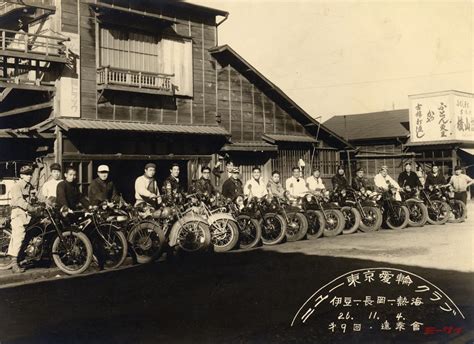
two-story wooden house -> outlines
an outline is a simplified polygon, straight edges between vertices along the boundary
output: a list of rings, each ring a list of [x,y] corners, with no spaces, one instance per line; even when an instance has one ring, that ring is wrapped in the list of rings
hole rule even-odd
[[[311,165],[320,167],[325,177],[331,177],[339,160],[339,152],[351,148],[350,144],[309,115],[230,47],[218,44],[218,27],[228,16],[227,12],[183,2],[115,0],[59,0],[40,6],[32,0],[28,7],[29,16],[23,20],[26,26],[26,47],[16,64],[10,62],[12,51],[9,35],[3,36],[0,54],[4,64],[0,97],[0,143],[2,158],[26,160],[41,156],[47,163],[53,161],[77,165],[79,172],[79,180],[85,192],[99,164],[109,164],[119,189],[129,199],[133,193],[133,180],[142,173],[146,161],[157,162],[159,183],[165,178],[172,161],[180,164],[183,184],[198,177],[201,165],[215,165],[218,159],[228,157],[241,167],[244,179],[249,177],[252,165],[262,166],[265,178],[269,178],[272,169],[282,170],[284,179],[290,175],[291,168],[303,158],[310,173]],[[50,42],[31,52],[33,36],[42,29],[40,42]],[[17,64],[18,71],[28,66],[29,72],[19,78],[10,74]],[[10,22],[17,23],[20,12],[9,11]],[[34,79],[30,71],[44,75],[46,79]],[[7,90],[17,86],[15,99]],[[4,15],[0,11],[0,25]],[[7,3],[18,5],[16,0]],[[8,32],[16,30],[11,25]]]

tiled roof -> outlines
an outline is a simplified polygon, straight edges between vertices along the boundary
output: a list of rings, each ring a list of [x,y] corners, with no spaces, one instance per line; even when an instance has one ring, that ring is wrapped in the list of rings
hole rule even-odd
[[[57,118],[55,121],[57,125],[67,131],[76,129],[91,130],[116,131],[145,132],[150,132],[174,134],[212,135],[227,136],[231,135],[222,127],[218,126],[185,125],[175,124],[177,125],[134,122],[113,121],[101,120],[91,120],[67,118]]]
[[[316,143],[317,141],[315,138],[308,135],[294,135],[274,134],[263,134],[262,139],[271,143],[280,142],[295,142],[312,143]]]
[[[408,137],[409,131],[402,123],[409,122],[409,109],[402,109],[396,110],[368,113],[343,116],[335,116],[324,122],[324,125],[331,129],[339,135],[346,138],[350,141],[355,140],[376,139],[402,137]]]

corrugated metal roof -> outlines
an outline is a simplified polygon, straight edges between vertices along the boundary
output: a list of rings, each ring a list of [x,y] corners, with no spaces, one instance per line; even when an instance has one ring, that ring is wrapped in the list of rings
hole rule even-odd
[[[217,126],[180,125],[158,124],[150,123],[132,122],[97,120],[91,120],[67,118],[57,118],[55,121],[59,126],[65,130],[93,130],[116,131],[145,132],[150,132],[176,134],[210,135],[226,136],[230,135],[223,127]]]
[[[221,151],[225,152],[232,151],[255,151],[253,152],[262,151],[277,151],[278,147],[275,145],[270,144],[265,142],[244,142],[240,143],[236,143],[228,144],[224,145],[221,149]]]
[[[295,142],[312,143],[316,143],[317,141],[315,138],[308,135],[294,135],[274,134],[264,134],[261,139],[267,140],[271,143],[280,142]]]
[[[409,122],[409,109],[402,109],[400,110],[395,110],[360,114],[335,116],[324,122],[324,125],[334,131],[339,135],[346,138],[350,141],[354,140],[377,139],[385,138],[406,137],[409,135],[409,131],[402,123]]]

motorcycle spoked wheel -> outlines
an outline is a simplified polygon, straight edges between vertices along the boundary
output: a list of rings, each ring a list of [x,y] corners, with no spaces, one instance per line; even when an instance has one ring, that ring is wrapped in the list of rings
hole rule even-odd
[[[408,224],[409,216],[410,216],[408,208],[405,206],[398,205],[394,205],[394,212],[396,216],[389,215],[386,219],[386,223],[389,228],[394,230],[401,229],[405,228]]]
[[[281,215],[273,213],[268,213],[260,220],[260,224],[262,229],[262,240],[263,244],[268,245],[275,245],[281,243],[284,239],[286,235],[287,225],[285,219]]]
[[[224,252],[232,250],[237,244],[239,239],[239,230],[237,225],[235,222],[225,218],[221,218],[214,221],[209,228],[211,235],[211,242],[213,246],[215,252]]]
[[[308,221],[308,226],[307,235],[308,239],[315,239],[320,238],[323,234],[324,229],[326,225],[326,223],[323,212],[318,210],[309,210],[306,212],[306,216]]]
[[[339,235],[342,233],[345,226],[345,219],[343,214],[340,210],[334,209],[329,209],[324,211],[326,218],[326,225],[324,228],[323,235],[327,237],[331,237]]]
[[[196,220],[191,220],[186,222],[179,227],[177,231],[177,247],[181,250],[185,252],[197,252],[206,250],[210,246],[211,238],[209,227],[206,223]]]
[[[431,200],[432,206],[428,208],[428,217],[427,222],[434,225],[442,225],[446,223],[448,221],[450,213],[450,208],[449,204],[443,201],[437,200]]]
[[[304,214],[296,212],[297,213],[287,213],[288,223],[287,221],[286,238],[287,242],[292,242],[297,241],[302,239],[306,236],[308,229],[308,221]]]
[[[165,236],[158,224],[148,221],[146,222],[141,222],[133,226],[128,236],[129,247],[130,247],[135,257],[137,263],[141,264],[145,264],[153,261],[159,259],[163,251],[165,243]]]
[[[84,272],[91,264],[93,256],[93,250],[91,242],[85,234],[81,232],[66,231],[62,233],[62,240],[58,237],[56,237],[52,245],[52,254],[53,260],[58,268],[62,271],[70,275],[75,275]]]
[[[9,229],[4,228],[0,230],[0,270],[7,270],[11,268],[12,266],[12,262],[7,253],[8,253],[8,249],[11,237],[11,233]]]
[[[359,228],[361,221],[361,216],[358,210],[354,208],[347,206],[345,206],[341,208],[341,212],[342,212],[345,218],[345,225],[343,230],[343,234],[351,234],[356,232]]]
[[[372,206],[364,206],[363,209],[365,216],[361,218],[360,229],[363,232],[371,232],[379,230],[382,224],[383,220],[383,216],[381,211],[379,208]]]
[[[116,226],[109,224],[101,224],[97,229],[100,233],[97,239],[101,249],[103,254],[104,266],[105,269],[113,269],[117,268],[122,265],[127,255],[128,251],[128,243],[126,238],[123,232]]]
[[[467,214],[467,210],[466,206],[462,201],[458,200],[452,200],[453,204],[450,205],[451,211],[448,220],[448,222],[453,223],[460,223],[465,221]]]
[[[239,247],[242,249],[249,249],[254,247],[258,245],[261,240],[261,236],[262,230],[259,221],[247,215],[239,215],[237,218],[237,222],[239,229]]]
[[[413,227],[421,227],[425,225],[427,221],[428,217],[428,210],[425,204],[419,202],[408,200],[405,203],[409,211],[410,215],[408,221],[408,226]]]

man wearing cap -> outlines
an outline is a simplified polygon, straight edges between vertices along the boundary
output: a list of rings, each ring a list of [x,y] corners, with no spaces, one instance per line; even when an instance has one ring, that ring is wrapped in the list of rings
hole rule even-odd
[[[380,169],[379,173],[374,177],[374,183],[376,187],[383,190],[383,191],[387,191],[391,188],[395,188],[397,190],[395,195],[395,199],[401,201],[401,197],[399,191],[400,187],[398,183],[392,178],[388,175],[388,169],[386,166],[382,166]]]
[[[31,218],[30,213],[35,211],[35,207],[32,205],[35,191],[31,183],[33,168],[29,165],[21,166],[20,173],[20,180],[14,184],[11,190],[11,228],[12,230],[11,237],[8,249],[8,254],[12,260],[12,271],[15,273],[20,273],[25,271],[18,264],[18,257],[26,232],[25,226],[30,222]]]
[[[462,201],[465,205],[467,202],[467,190],[473,183],[474,185],[474,180],[465,174],[462,173],[462,167],[457,165],[454,169],[454,175],[450,179],[449,184],[453,185],[455,195],[455,199]]]
[[[98,205],[105,201],[108,203],[119,200],[119,196],[114,184],[108,177],[110,171],[108,165],[100,165],[97,170],[98,177],[94,179],[91,183],[89,187],[88,193],[89,199],[91,205]]]
[[[285,188],[287,191],[290,199],[296,199],[305,195],[308,191],[305,179],[301,177],[301,172],[300,168],[296,166],[292,168],[292,177],[286,179],[285,184]]]
[[[142,203],[146,203],[156,207],[157,203],[161,203],[161,199],[157,183],[154,177],[156,172],[156,165],[153,163],[148,163],[145,165],[144,174],[138,177],[135,182],[135,197],[136,201],[135,205]]]
[[[230,199],[234,201],[236,200],[238,196],[242,196],[243,194],[243,186],[242,182],[239,178],[239,174],[240,172],[238,168],[234,167],[231,174],[230,178],[225,181],[222,186],[222,192],[223,196]]]
[[[59,163],[54,163],[50,165],[51,176],[42,186],[40,195],[44,200],[52,203],[56,201],[56,194],[57,186],[61,180],[61,167]]]
[[[369,186],[368,180],[364,176],[364,172],[365,172],[363,168],[358,168],[356,172],[356,176],[352,181],[352,188],[357,191],[367,191]]]

